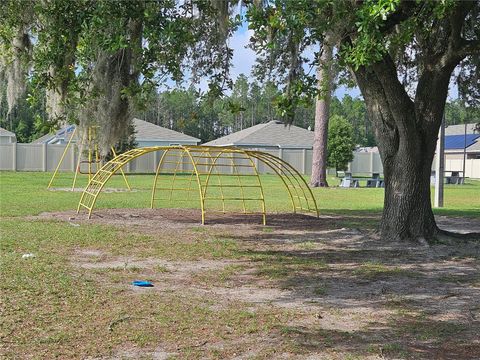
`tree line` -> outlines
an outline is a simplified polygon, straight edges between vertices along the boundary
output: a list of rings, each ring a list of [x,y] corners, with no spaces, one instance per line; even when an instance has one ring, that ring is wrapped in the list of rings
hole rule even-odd
[[[281,119],[276,103],[282,91],[272,82],[260,83],[241,73],[234,83],[230,94],[214,99],[204,96],[193,86],[186,88],[179,87],[159,92],[153,88],[133,116],[149,122],[196,137],[206,142],[261,123]],[[18,142],[30,142],[56,129],[57,125],[48,121],[45,93],[40,94],[39,101],[32,102],[29,98],[31,84],[27,84],[27,90],[12,113],[8,114],[6,104],[6,83],[0,83],[0,127],[16,133]],[[333,96],[331,103],[330,116],[343,118],[352,126],[352,141],[357,147],[376,146],[374,130],[368,117],[363,99],[346,94],[341,98]],[[480,122],[480,107],[465,106],[460,100],[454,100],[446,103],[446,125]],[[315,113],[314,102],[297,106],[293,124],[313,131]]]

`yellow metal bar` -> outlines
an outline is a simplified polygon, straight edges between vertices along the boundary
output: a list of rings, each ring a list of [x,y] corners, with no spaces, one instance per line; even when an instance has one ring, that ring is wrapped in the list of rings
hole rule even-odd
[[[209,163],[200,163],[196,162],[196,165],[199,166],[207,166],[209,167],[213,164]],[[251,167],[250,165],[246,165],[238,164],[237,167],[246,167],[250,168]],[[177,161],[166,161],[163,163],[177,164]],[[230,166],[230,164],[217,164],[214,166]],[[182,162],[180,163],[186,165],[191,164],[190,162]],[[247,160],[247,158],[242,158],[242,160]],[[212,158],[213,161],[216,158]]]
[[[77,128],[75,126],[75,129],[74,129],[62,155],[59,161],[47,187],[48,190],[51,186],[55,177],[56,177],[58,171],[62,163],[67,152],[70,147],[72,140],[76,132]]]
[[[185,149],[182,153],[177,156],[177,160],[176,165],[174,171],[173,178],[171,182],[171,188],[169,196],[170,202],[171,202],[172,197],[177,173],[180,162],[183,162],[183,159],[186,152],[186,150]]]
[[[248,151],[248,153],[251,153],[255,158],[255,154],[265,158],[269,158],[276,162],[278,167],[280,163],[282,166],[282,172],[284,166],[287,170],[295,180],[302,191],[305,199],[307,203],[307,211],[312,211],[316,212],[318,218],[319,212],[316,200],[311,189],[306,182],[302,175],[292,166],[288,163],[281,159],[270,154],[256,151]],[[308,197],[305,191],[306,188],[309,195],[313,203],[312,209],[308,201]],[[297,196],[300,197],[297,192]]]
[[[145,153],[141,151],[140,152],[132,150],[126,153],[121,155],[126,159],[123,164],[117,165],[112,167],[110,163],[105,164],[90,180],[87,186],[82,194],[77,211],[78,212],[82,204],[85,205],[83,202],[85,198],[85,194],[90,193],[89,189],[93,189],[95,195],[91,197],[93,197],[90,207],[86,206],[89,210],[88,217],[89,219],[96,202],[96,200],[102,189],[104,185],[117,170],[122,166],[129,161]],[[104,169],[111,167],[111,171],[109,171],[107,176],[103,177],[105,172],[108,172]],[[93,185],[100,181],[102,185]],[[113,161],[117,160],[117,158],[114,158]]]
[[[240,177],[237,176],[237,181],[238,181],[241,192],[242,197],[245,197],[242,181],[241,181]],[[236,167],[236,165],[233,159],[230,156],[230,159],[233,169],[235,175],[238,175],[238,171]],[[246,204],[244,200],[242,203],[243,208],[243,212],[246,213]],[[232,153],[227,153],[230,154]]]
[[[212,170],[215,166],[216,163],[223,152],[220,151],[214,160],[210,167],[205,184],[203,196],[204,196],[204,200],[206,197],[206,192],[208,188]],[[222,209],[224,213],[225,211],[225,202],[224,198],[223,185],[217,170],[217,179],[219,183],[218,185],[220,188],[221,195],[222,201]]]
[[[248,159],[253,168],[257,178],[258,184],[260,188],[260,192],[262,201],[261,203],[262,209],[262,221],[263,225],[266,225],[266,209],[264,192],[260,177],[258,173],[258,170],[254,162],[249,154],[246,155],[248,155]]]
[[[292,186],[292,188],[296,195],[293,197],[296,197],[301,208],[302,205],[298,191],[297,187],[295,185],[292,181],[290,177],[285,172],[281,165],[276,161],[275,160],[279,158],[268,158],[267,156],[263,156],[263,152],[261,156],[265,159],[268,159],[268,163],[275,165],[279,172],[280,173],[289,181]],[[295,208],[294,213],[298,207],[296,205]],[[264,163],[266,163],[267,162],[263,159]],[[272,168],[271,164],[270,166]]]
[[[187,153],[190,158],[192,162],[193,167],[196,174],[197,181],[201,203],[201,222],[204,226],[205,222],[205,210],[204,201],[200,179],[195,162],[194,161],[192,156],[191,155],[189,150],[187,150]]]
[[[151,201],[151,206],[152,210],[154,206],[155,195],[156,191],[156,187],[158,179],[158,174],[159,176],[160,171],[163,161],[166,156],[168,152],[168,150],[165,150],[163,153],[158,165],[157,166],[154,182],[152,190]]]
[[[124,172],[122,168],[124,166],[120,167],[120,171],[126,185],[129,191],[131,191],[131,188]],[[116,157],[117,155],[115,151],[113,145],[111,148],[113,156]]]
[[[294,185],[288,177],[284,176],[278,167],[275,163],[269,161],[269,159],[262,158],[259,154],[255,154],[258,156],[251,155],[256,158],[257,158],[273,170],[282,181],[284,184],[290,197],[292,205],[292,209],[295,214],[297,207],[295,203],[294,196],[290,187],[285,179],[286,178],[290,184],[293,189],[295,190],[295,186]]]
[[[317,216],[319,216],[318,208],[313,193],[303,177],[295,168],[288,163],[279,158],[275,158],[275,159],[283,164],[292,175],[302,190],[305,199],[307,203],[308,211],[312,210],[316,210]],[[313,207],[311,209],[309,202],[305,189],[307,189],[311,198],[313,203]]]

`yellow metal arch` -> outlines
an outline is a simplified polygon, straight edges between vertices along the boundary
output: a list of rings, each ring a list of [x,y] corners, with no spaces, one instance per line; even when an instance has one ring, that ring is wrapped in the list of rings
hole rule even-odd
[[[233,147],[190,146],[159,146],[134,149],[117,156],[105,164],[91,179],[83,192],[77,208],[77,213],[83,208],[87,209],[89,219],[95,206],[96,201],[104,186],[111,176],[125,165],[134,159],[151,152],[163,151],[163,153],[157,167],[153,184],[150,207],[153,208],[156,200],[165,200],[172,201],[172,194],[187,191],[187,198],[178,199],[174,201],[186,201],[192,192],[198,192],[202,218],[203,225],[207,211],[215,211],[210,204],[221,201],[222,205],[222,212],[226,213],[226,206],[241,201],[244,214],[259,214],[259,211],[250,212],[251,204],[260,204],[260,211],[262,215],[263,224],[266,224],[266,211],[264,190],[254,159],[266,165],[281,179],[290,197],[293,212],[301,211],[313,212],[318,216],[318,208],[312,192],[302,175],[288,163],[277,157],[265,152],[241,149]],[[173,176],[171,180],[171,186],[159,185],[159,175],[163,175],[167,172]],[[168,197],[157,198],[158,193],[169,191]],[[217,183],[211,181],[213,177],[217,177]],[[187,181],[188,185],[177,185]],[[234,178],[234,184],[228,181]],[[196,186],[192,184],[195,177]],[[170,169],[166,168],[171,165]]]
[[[319,213],[315,198],[310,188],[301,174],[291,165],[287,162],[269,153],[258,151],[246,151],[254,158],[256,158],[271,168],[284,182],[285,186],[286,186],[291,198],[293,206],[293,211],[296,212],[297,210],[311,212],[315,212],[319,217]]]

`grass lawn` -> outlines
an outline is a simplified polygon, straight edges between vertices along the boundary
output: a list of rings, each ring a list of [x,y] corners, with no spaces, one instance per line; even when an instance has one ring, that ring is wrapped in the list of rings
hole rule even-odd
[[[75,209],[81,194],[64,191],[50,191],[46,188],[52,173],[30,172],[0,172],[0,179],[1,192],[0,197],[0,216],[15,216],[36,215],[42,212]],[[383,189],[367,188],[346,189],[335,187],[325,189],[313,189],[321,214],[335,214],[349,212],[359,212],[380,213],[383,206]],[[464,186],[450,185],[445,185],[445,207],[441,209],[436,209],[434,213],[445,215],[476,216],[480,210],[480,181],[469,180]],[[132,175],[128,177],[131,187],[137,191],[132,193],[124,192],[103,194],[99,196],[97,204],[98,208],[149,208],[153,175]],[[281,181],[273,175],[264,175],[261,180],[265,190],[267,212],[291,211],[288,195]],[[67,188],[72,186],[72,174],[62,173],[52,186],[60,188]],[[115,175],[105,186],[115,188],[125,188],[122,178]],[[176,206],[198,208],[197,198],[193,196],[191,202],[174,204]],[[77,187],[82,187],[86,185],[87,177],[82,175],[77,183]],[[339,180],[331,177],[328,181],[334,186],[339,184]]]
[[[480,331],[480,248],[474,244],[426,248],[413,244],[385,243],[375,235],[374,228],[382,209],[383,189],[313,189],[322,215],[320,219],[298,215],[278,214],[267,215],[268,227],[259,226],[258,221],[232,216],[233,220],[201,227],[197,210],[149,210],[151,175],[128,176],[134,192],[104,193],[98,199],[98,216],[88,222],[74,214],[81,193],[46,190],[51,174],[0,172],[0,358],[133,358],[137,359],[168,358],[264,358],[383,359],[440,358],[473,359],[480,353],[478,338]],[[436,210],[436,214],[449,216],[460,228],[466,224],[480,230],[480,181],[470,181],[464,186],[447,185],[445,189],[445,208]],[[267,212],[290,212],[289,200],[281,182],[273,176],[262,176],[267,198]],[[135,288],[129,284],[136,279],[153,281],[155,287],[146,289]],[[62,174],[55,187],[71,187],[71,174]],[[121,177],[114,177],[108,187],[123,188]],[[196,200],[179,206],[197,208]],[[33,253],[35,257],[23,259],[22,254]],[[84,186],[87,179],[81,178],[77,186]],[[43,212],[63,212],[54,217]],[[339,180],[331,178],[330,184],[338,184]]]

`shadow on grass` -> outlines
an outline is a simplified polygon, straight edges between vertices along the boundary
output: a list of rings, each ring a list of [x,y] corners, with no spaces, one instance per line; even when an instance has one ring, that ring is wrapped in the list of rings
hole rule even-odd
[[[279,329],[283,336],[294,343],[306,352],[320,352],[326,349],[332,349],[337,353],[350,354],[345,358],[354,359],[362,359],[369,356],[384,359],[477,359],[480,352],[480,345],[477,340],[472,342],[472,335],[468,338],[463,337],[467,331],[465,326],[460,326],[456,323],[451,321],[428,321],[411,318],[386,326],[382,324],[371,324],[368,329],[357,331],[347,331],[300,326],[286,326]]]
[[[273,301],[282,304],[305,304],[336,319],[337,327],[325,326],[321,315],[317,323],[287,326],[278,329],[284,338],[293,343],[295,347],[311,352],[321,352],[328,348],[360,358],[373,355],[384,358],[477,359],[480,352],[478,337],[480,330],[480,279],[478,272],[480,249],[476,244],[453,246],[438,246],[426,248],[412,243],[386,242],[374,234],[372,227],[378,220],[378,214],[364,214],[359,217],[358,211],[340,217],[335,215],[323,216],[319,219],[300,215],[269,215],[268,227],[253,238],[249,233],[233,235],[233,239],[245,244],[254,245],[243,253],[254,265],[256,276],[269,281],[275,286],[288,291],[288,295]],[[224,223],[230,223],[234,219],[216,219]],[[351,224],[361,224],[358,229],[351,229]]]

